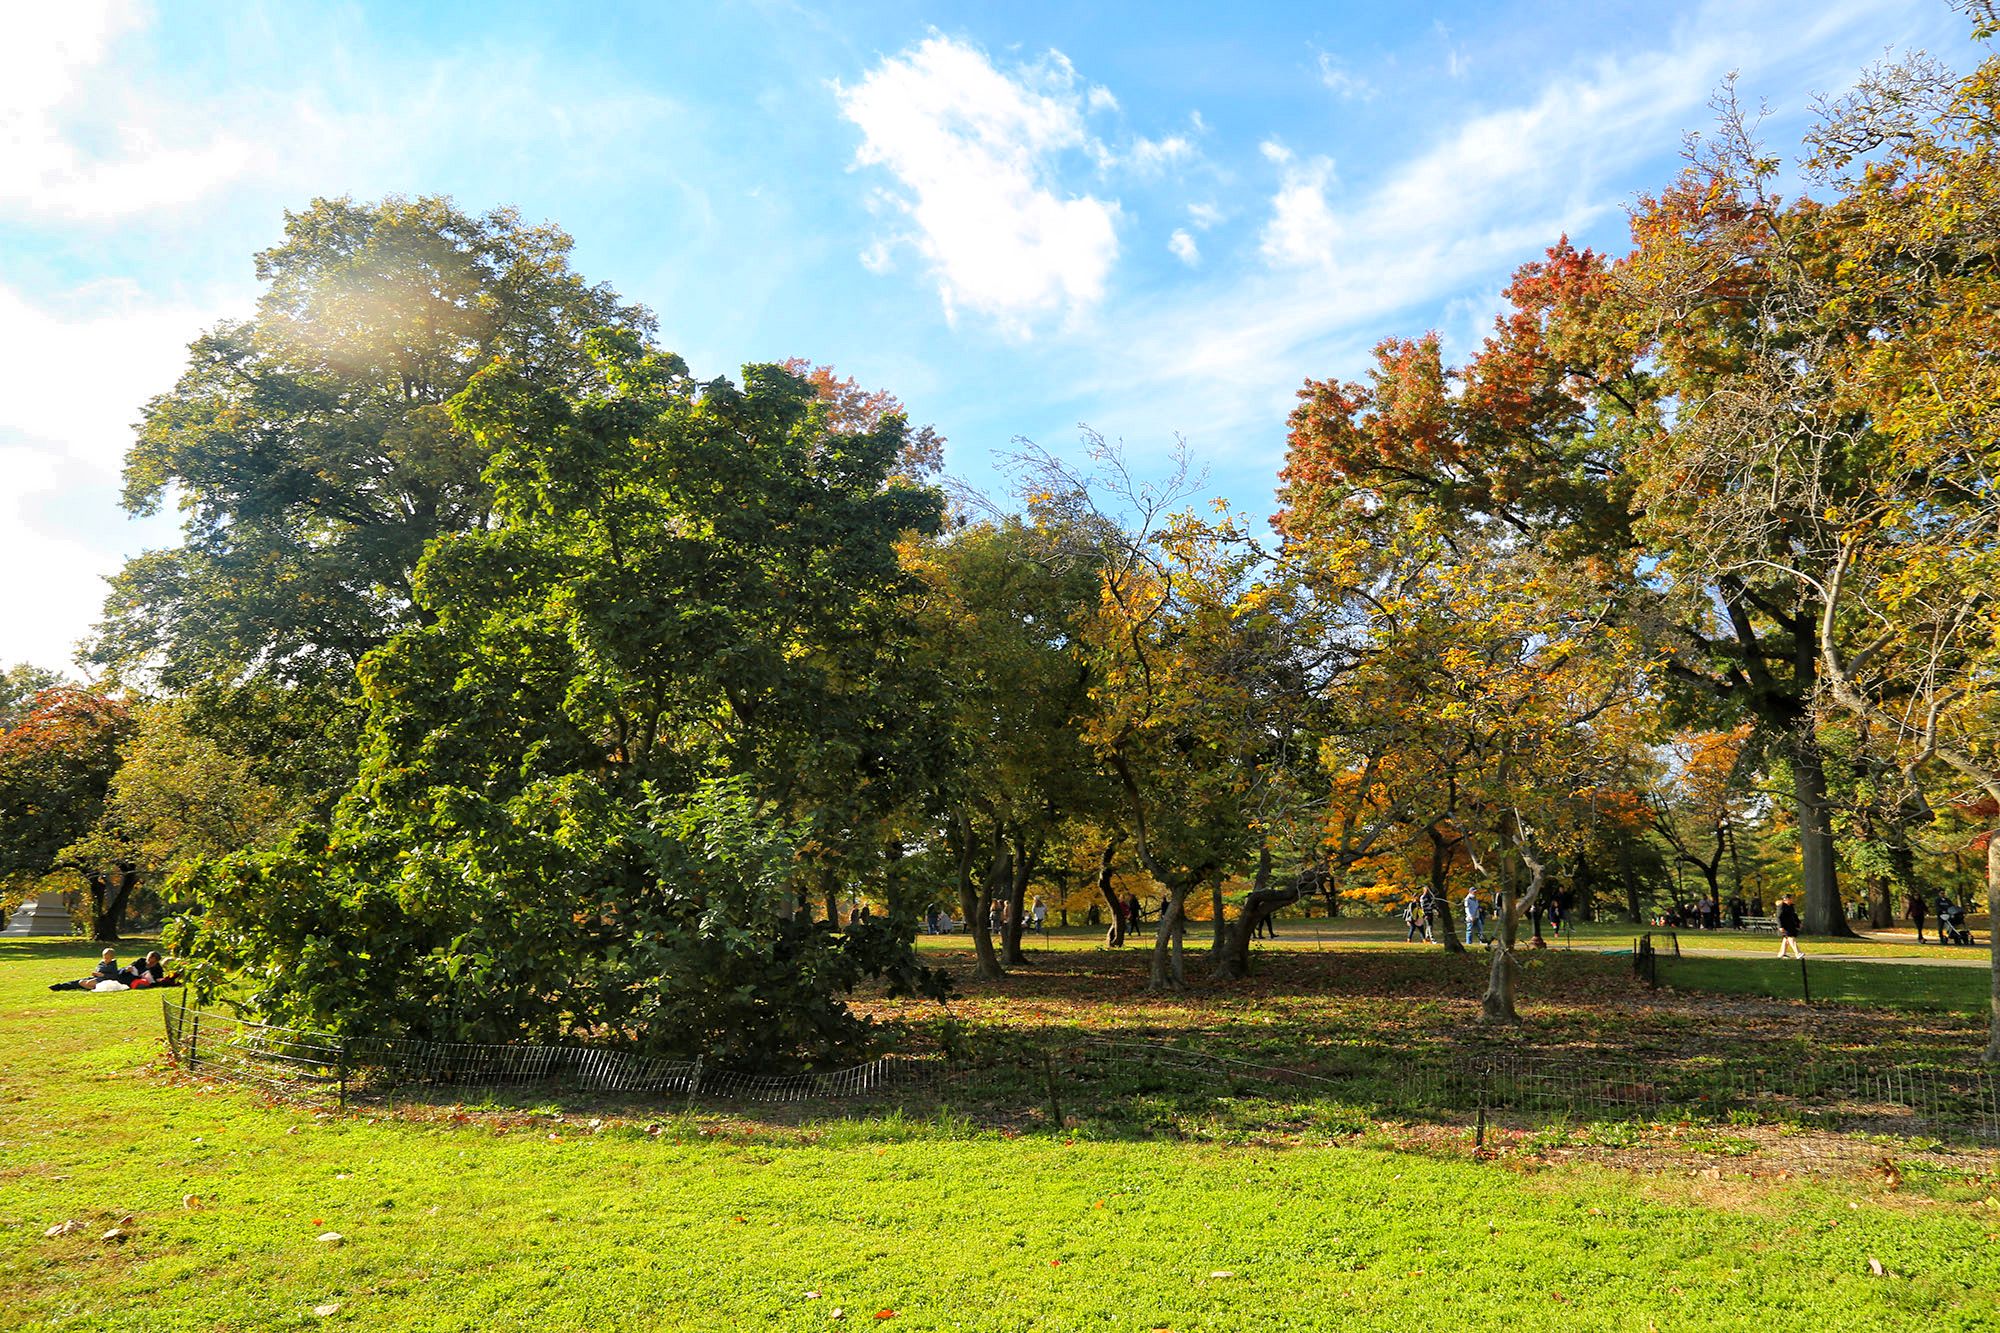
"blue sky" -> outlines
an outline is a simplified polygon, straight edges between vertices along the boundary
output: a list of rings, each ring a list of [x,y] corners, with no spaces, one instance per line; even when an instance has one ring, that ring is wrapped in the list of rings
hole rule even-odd
[[[64,665],[122,555],[172,540],[171,522],[128,523],[116,506],[118,469],[139,405],[171,383],[190,338],[255,300],[250,255],[278,237],[284,211],[319,195],[442,192],[477,210],[507,203],[574,234],[576,266],[658,312],[663,339],[704,375],[800,354],[895,393],[948,437],[951,469],[995,490],[994,458],[1020,436],[1073,451],[1081,422],[1119,439],[1143,462],[1183,435],[1217,493],[1267,513],[1291,396],[1304,376],[1355,375],[1380,337],[1438,329],[1461,356],[1484,332],[1509,272],[1563,232],[1606,248],[1622,243],[1625,205],[1668,179],[1721,78],[1735,69],[1779,148],[1795,146],[1814,92],[1837,91],[1884,52],[1923,47],[1963,69],[1974,60],[1962,20],[1941,0],[1821,0],[1817,3],[1370,5],[510,4],[220,4],[74,0],[15,14],[0,53],[0,479],[0,660]]]

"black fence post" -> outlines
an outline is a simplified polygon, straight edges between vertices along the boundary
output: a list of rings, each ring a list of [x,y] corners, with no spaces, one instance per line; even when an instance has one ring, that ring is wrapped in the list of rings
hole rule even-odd
[[[1799,959],[1801,975],[1802,990],[1804,1002],[1811,1004],[1810,986],[1806,960],[1801,952]]]
[[[195,1071],[198,1055],[198,1042],[201,1019],[201,1012],[196,1010],[192,1017],[192,1022],[188,1032],[188,1043],[186,1067],[191,1074]]]

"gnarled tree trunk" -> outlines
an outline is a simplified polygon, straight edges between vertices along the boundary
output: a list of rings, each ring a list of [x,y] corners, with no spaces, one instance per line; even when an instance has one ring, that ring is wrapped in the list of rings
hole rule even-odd
[[[1240,979],[1249,975],[1250,945],[1262,923],[1273,913],[1300,900],[1305,885],[1313,881],[1312,867],[1308,866],[1302,869],[1289,888],[1272,890],[1269,886],[1272,863],[1268,839],[1260,848],[1258,868],[1252,891],[1240,915],[1230,923],[1224,949],[1216,958],[1214,974],[1217,979]]]
[[[1096,881],[1098,891],[1109,909],[1109,924],[1106,937],[1106,945],[1113,948],[1122,947],[1125,941],[1124,910],[1116,896],[1113,881],[1115,854],[1120,838],[1114,837],[1107,841],[1100,855]]]
[[[1499,933],[1493,949],[1488,988],[1482,1004],[1482,1020],[1491,1023],[1519,1023],[1515,1002],[1518,967],[1514,954],[1521,914],[1537,906],[1545,879],[1545,864],[1524,846],[1517,849],[1530,875],[1527,890],[1517,898],[1513,891],[1512,876],[1503,877],[1500,888]]]

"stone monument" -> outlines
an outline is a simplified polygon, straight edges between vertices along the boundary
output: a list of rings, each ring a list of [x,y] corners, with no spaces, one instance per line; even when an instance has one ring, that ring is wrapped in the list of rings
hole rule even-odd
[[[74,933],[68,906],[68,894],[44,893],[25,902],[15,911],[2,934],[9,936],[34,936],[67,935]]]

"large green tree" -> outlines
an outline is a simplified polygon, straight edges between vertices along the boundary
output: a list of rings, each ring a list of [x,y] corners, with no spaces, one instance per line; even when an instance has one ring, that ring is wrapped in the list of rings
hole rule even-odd
[[[442,534],[481,530],[493,520],[489,448],[454,420],[447,406],[483,368],[504,362],[526,382],[560,390],[589,377],[582,334],[600,326],[647,332],[651,316],[570,269],[571,238],[551,225],[528,225],[511,209],[471,215],[444,198],[390,198],[375,204],[324,198],[285,218],[284,240],[255,258],[262,293],[252,318],[220,324],[194,340],[180,381],[147,405],[125,468],[125,506],[143,515],[171,499],[183,518],[181,543],[134,558],[116,579],[94,652],[102,664],[196,697],[212,730],[263,761],[268,775],[303,789],[333,790],[351,773],[352,715],[342,716],[361,657],[420,616],[412,575],[428,543]]]
[[[418,615],[361,668],[371,712],[360,778],[328,829],[277,853],[214,866],[188,947],[215,966],[245,975],[265,1011],[351,1029],[423,1032],[475,1040],[596,1032],[645,1048],[766,1060],[829,1053],[859,1032],[838,994],[866,970],[924,986],[901,921],[839,933],[798,909],[800,882],[830,846],[849,859],[877,841],[844,836],[927,787],[933,742],[912,720],[897,656],[911,633],[898,547],[906,533],[936,528],[938,494],[891,479],[908,432],[894,415],[865,432],[835,430],[813,386],[776,366],[748,367],[743,385],[692,379],[681,362],[625,332],[588,336],[591,370],[582,388],[562,392],[504,365],[483,372],[452,405],[453,424],[491,455],[492,524],[435,540],[411,587]]]

